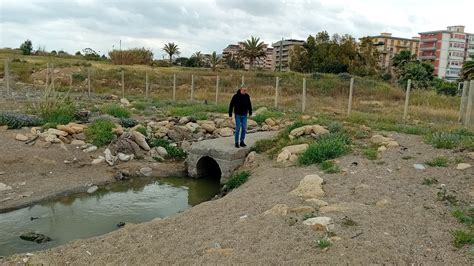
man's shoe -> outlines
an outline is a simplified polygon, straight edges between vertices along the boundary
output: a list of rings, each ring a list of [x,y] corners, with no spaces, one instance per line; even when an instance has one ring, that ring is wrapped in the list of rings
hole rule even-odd
[[[235,148],[239,148],[240,147],[239,144],[236,143],[235,146]]]
[[[246,147],[247,145],[243,142],[241,142],[240,145],[242,147]]]

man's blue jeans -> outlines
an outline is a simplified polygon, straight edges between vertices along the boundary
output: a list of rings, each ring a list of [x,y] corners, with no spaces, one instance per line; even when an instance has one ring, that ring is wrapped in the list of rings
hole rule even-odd
[[[244,142],[245,138],[246,131],[247,127],[247,115],[239,115],[235,114],[235,121],[236,125],[235,132],[234,138],[235,136],[235,143],[238,144],[239,144],[239,133],[240,135],[240,143]]]

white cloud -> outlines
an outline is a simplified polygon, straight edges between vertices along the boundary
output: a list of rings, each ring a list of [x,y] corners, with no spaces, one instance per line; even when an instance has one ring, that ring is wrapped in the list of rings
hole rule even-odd
[[[72,1],[50,0],[0,0],[0,47],[17,47],[28,38],[32,40],[35,47],[43,44],[49,50],[65,50],[72,53],[87,47],[106,53],[114,47],[118,47],[120,39],[124,48],[139,47],[151,48],[157,58],[161,58],[161,48],[167,41],[179,44],[183,56],[188,56],[197,51],[208,53],[214,51],[221,52],[227,45],[247,38],[252,35],[257,36],[269,44],[284,37],[305,39],[309,34],[313,34],[325,29],[331,34],[337,33],[341,34],[348,33],[356,38],[388,31],[397,36],[406,37],[416,36],[418,32],[441,29],[445,29],[448,25],[465,25],[467,31],[474,32],[474,21],[471,16],[474,5],[473,0],[417,0],[356,0],[352,1],[340,0],[277,0],[273,1],[255,0],[183,0],[173,1],[131,0],[127,1],[97,0],[78,0]]]

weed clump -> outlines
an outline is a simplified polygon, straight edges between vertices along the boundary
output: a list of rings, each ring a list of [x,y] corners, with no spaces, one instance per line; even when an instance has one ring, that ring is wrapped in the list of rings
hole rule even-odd
[[[268,110],[256,115],[253,119],[256,122],[260,125],[261,124],[267,119],[270,118],[279,118],[283,116],[284,115],[282,112],[276,111],[270,111]]]
[[[225,191],[229,191],[234,189],[240,186],[245,183],[248,179],[250,175],[250,172],[246,171],[243,171],[236,174],[235,174],[225,183],[224,188]]]
[[[161,147],[165,148],[168,154],[167,158],[172,159],[182,160],[186,158],[186,152],[181,149],[181,148],[174,146],[172,146],[170,142],[168,140],[156,138],[154,138],[149,141],[149,145],[152,147]]]
[[[113,122],[106,120],[101,120],[99,119],[90,124],[90,125],[85,131],[86,138],[93,144],[97,146],[103,146],[109,144],[115,137],[114,132],[113,134],[112,130],[115,126]]]
[[[456,147],[460,144],[461,140],[461,139],[460,135],[448,132],[435,132],[427,137],[427,139],[428,143],[432,144],[434,148],[438,148],[451,149]]]
[[[129,118],[130,116],[130,112],[128,109],[117,104],[108,104],[103,106],[102,105],[101,111],[102,109],[102,112],[118,118]]]
[[[378,150],[377,146],[367,146],[363,151],[363,156],[370,160],[376,160],[378,156]]]
[[[331,242],[327,239],[321,239],[316,241],[318,247],[321,249],[327,248],[331,246]]]
[[[474,245],[474,230],[470,230],[466,231],[462,230],[456,230],[452,232],[453,238],[453,245],[457,248],[461,248],[465,245]]]
[[[426,164],[432,167],[448,167],[449,163],[449,160],[445,157],[440,156],[442,157],[437,157],[430,161],[426,162]]]
[[[350,151],[350,145],[351,141],[349,137],[344,133],[330,133],[322,136],[314,143],[310,145],[306,151],[301,154],[298,158],[299,163],[303,165],[307,165],[324,162],[324,161],[336,158],[345,154]]]
[[[320,164],[320,169],[326,173],[331,174],[335,173],[339,173],[340,171],[340,169],[338,165],[334,162],[329,160],[330,161],[325,161]]]

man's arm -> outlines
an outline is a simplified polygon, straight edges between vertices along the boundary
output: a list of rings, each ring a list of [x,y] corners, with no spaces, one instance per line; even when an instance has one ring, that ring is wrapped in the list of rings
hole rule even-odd
[[[233,96],[230,102],[229,107],[228,114],[229,112],[229,117],[232,117],[233,110],[235,103],[235,96]]]
[[[251,100],[249,95],[249,116],[252,116],[252,105]]]

